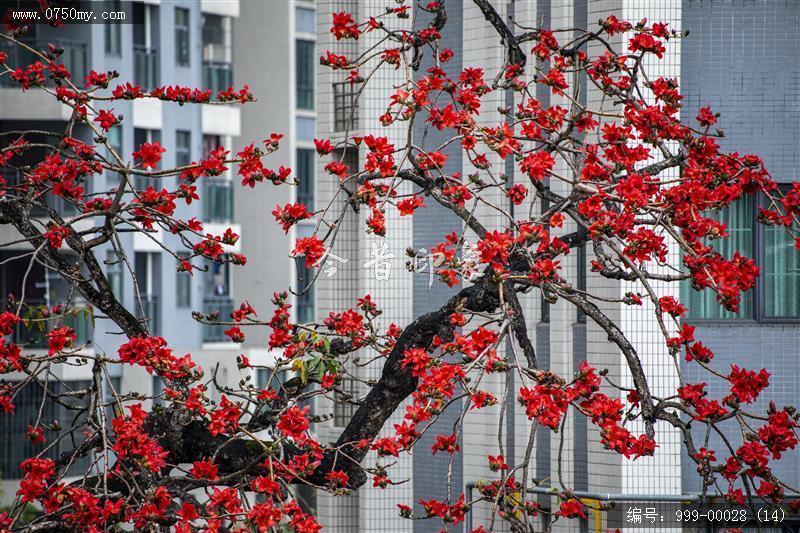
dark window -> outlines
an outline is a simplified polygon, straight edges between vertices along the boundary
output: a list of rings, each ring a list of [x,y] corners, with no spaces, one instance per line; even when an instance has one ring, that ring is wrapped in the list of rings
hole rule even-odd
[[[151,335],[160,335],[160,309],[158,296],[159,292],[160,268],[160,255],[155,253],[136,252],[134,268],[137,280],[140,300],[133,302],[139,318],[147,323]]]
[[[107,55],[120,56],[121,54],[121,26],[119,23],[109,22],[104,23],[104,35],[105,51]],[[114,11],[120,11],[120,0],[113,0],[106,4]]]
[[[118,301],[122,302],[124,297],[124,273],[125,263],[115,250],[108,250],[106,259],[107,271],[106,276],[112,291],[112,292]]]
[[[75,449],[83,440],[83,424],[86,420],[85,411],[87,403],[84,396],[62,396],[63,405],[50,400],[42,403],[44,383],[29,383],[22,388],[14,398],[16,410],[15,415],[0,417],[0,471],[5,479],[20,479],[22,475],[19,465],[24,460],[35,455],[41,451],[41,446],[30,442],[25,436],[28,426],[36,420],[41,410],[41,420],[49,425],[53,420],[60,420],[62,428],[60,431],[45,430],[45,436],[48,442],[56,443],[45,456],[54,459]],[[88,381],[51,382],[47,386],[52,394],[61,394],[86,390],[92,383]],[[71,468],[74,476],[84,471],[90,466],[91,456],[76,459]],[[70,435],[66,433],[74,427],[78,429]],[[63,439],[58,440],[58,435],[65,435]]]
[[[296,40],[296,89],[297,109],[314,110],[314,86],[315,82],[314,77],[315,52],[314,51],[315,45],[314,41]]]
[[[109,147],[115,151],[120,157],[123,157],[122,146],[122,127],[118,125],[113,125],[106,134],[107,143]],[[109,154],[109,158],[114,162],[117,161]]]
[[[747,195],[733,203],[726,209],[715,213],[714,217],[726,224],[729,236],[712,242],[711,246],[729,260],[736,251],[748,257],[754,258],[761,271],[756,287],[742,295],[739,312],[735,313],[725,310],[717,301],[715,293],[708,288],[700,292],[693,290],[687,281],[682,286],[682,300],[689,308],[688,319],[725,320],[732,319],[781,320],[800,318],[800,253],[795,246],[794,240],[783,226],[765,226],[756,221],[757,196]]]
[[[205,294],[208,296],[215,296],[217,297],[230,295],[230,264],[215,261],[209,266],[209,270],[205,276]]]
[[[232,60],[232,29],[230,17],[211,14],[203,14],[203,59],[206,61],[230,63]]]
[[[729,208],[713,213],[714,218],[726,224],[729,237],[712,241],[711,246],[725,258],[730,259],[736,251],[748,257],[754,257],[755,209],[753,195],[747,195],[731,204]],[[754,290],[750,290],[743,295],[738,312],[734,313],[725,309],[717,302],[716,293],[710,290],[697,291],[693,290],[688,282],[684,282],[682,288],[683,293],[682,300],[689,309],[687,315],[687,319],[704,319],[711,320],[734,319],[749,319],[754,318],[753,301]]]
[[[550,320],[550,305],[542,292],[542,296],[540,300],[541,310],[541,322],[548,323]],[[550,207],[549,199],[543,198],[541,200],[541,211],[542,215],[546,214]]]
[[[159,375],[152,376],[153,400],[153,406],[166,406],[165,390],[166,388],[164,382]]]
[[[191,163],[191,131],[176,130],[176,145],[175,149],[176,153],[176,165],[180,167],[186,166]]]
[[[315,185],[315,173],[314,166],[316,155],[314,150],[301,148],[297,150],[297,177],[299,181],[297,192],[297,201],[306,205],[309,210],[313,210],[315,201],[314,189]]]
[[[205,89],[211,89],[214,94],[233,85],[232,52],[232,29],[230,17],[208,14],[203,14],[203,81]]]
[[[338,391],[334,395],[334,425],[338,427],[346,427],[357,409],[358,405],[355,403],[358,399],[358,385],[355,379],[346,375],[342,377],[342,382],[337,387]]]
[[[334,101],[334,131],[344,131],[353,129],[357,125],[358,117],[358,95],[361,86],[348,81],[333,83]]]
[[[161,142],[161,132],[157,130],[135,128],[134,131],[134,149],[135,151],[139,150],[140,146],[145,143],[150,143]],[[162,180],[155,178],[151,178],[140,176],[135,177],[135,184],[138,191],[146,190],[150,185],[159,191],[162,188],[163,184]],[[161,163],[159,162],[156,169],[161,169]]]
[[[134,74],[135,82],[140,85],[146,90],[152,89],[159,85],[159,65],[157,44],[159,37],[158,7],[151,5],[135,2],[133,6],[133,22]]]
[[[800,250],[795,246],[795,242],[784,226],[764,226],[763,234],[764,258],[762,272],[762,281],[764,305],[764,319],[795,319],[800,318]]]
[[[233,220],[234,212],[234,194],[233,185],[227,174],[214,177],[208,177],[203,180],[203,191],[202,198],[204,211],[202,216],[206,222],[219,222],[228,223]],[[203,157],[208,158],[211,152],[222,145],[221,135],[203,135]]]
[[[280,370],[276,372],[271,368],[258,368],[256,371],[256,387],[259,389],[264,389],[269,387],[277,391],[281,388],[284,383],[290,379],[290,371],[286,370]]]
[[[191,306],[191,282],[192,276],[190,272],[177,272],[176,287],[176,306],[185,308]],[[189,260],[189,255],[185,253],[180,253],[179,256],[182,260]]]
[[[190,12],[188,9],[175,7],[175,33],[176,63],[180,66],[189,66],[190,62]]]
[[[203,158],[208,158],[211,152],[216,149],[220,147],[222,144],[221,136],[217,135],[203,134]]]
[[[587,254],[586,245],[584,244],[576,248],[576,275],[577,281],[576,286],[577,290],[585,292],[587,288],[587,269],[586,271]],[[586,322],[586,316],[580,308],[576,308],[576,318],[578,322]]]
[[[304,258],[300,257],[295,261],[297,273],[296,288],[297,295],[296,299],[297,309],[297,319],[299,323],[306,324],[314,321],[315,316],[314,286],[309,286],[314,277],[314,269],[306,266]]]

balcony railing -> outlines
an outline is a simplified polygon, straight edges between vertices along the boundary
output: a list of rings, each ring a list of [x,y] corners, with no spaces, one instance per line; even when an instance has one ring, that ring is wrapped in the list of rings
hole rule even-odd
[[[232,182],[228,180],[212,179],[205,180],[203,200],[204,210],[204,220],[207,222],[231,222],[233,219],[233,205],[234,203]]]
[[[228,62],[210,61],[203,61],[203,89],[212,89],[212,97],[216,97],[217,93],[227,89],[233,85],[233,71],[232,64]]]
[[[218,320],[223,322],[230,321],[231,314],[234,309],[234,304],[232,299],[228,297],[212,296],[205,296],[203,313],[209,315],[218,311]],[[230,338],[225,335],[224,331],[230,327],[222,325],[205,325],[203,328],[203,342],[229,342]]]
[[[140,45],[134,45],[134,72],[135,82],[140,85],[146,90],[150,90],[158,86],[159,82],[159,58],[157,50]]]
[[[71,74],[71,79],[79,86],[83,86],[83,79],[87,73],[87,46],[85,42],[60,39],[56,40],[41,38],[37,39],[22,39],[22,42],[30,47],[39,51],[48,51],[48,44],[52,44],[56,47],[62,49],[63,53],[55,60],[57,64],[64,64]],[[12,68],[24,68],[36,61],[42,59],[28,50],[15,44],[4,41],[0,43],[0,51],[5,53],[9,56],[5,63]],[[14,87],[18,85],[7,75],[2,75],[0,79],[0,86],[7,87]]]

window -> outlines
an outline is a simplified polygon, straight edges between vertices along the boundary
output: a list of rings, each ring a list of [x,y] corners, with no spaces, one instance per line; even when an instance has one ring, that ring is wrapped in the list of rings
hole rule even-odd
[[[280,370],[276,372],[271,368],[256,368],[256,387],[259,389],[264,389],[269,387],[276,391],[280,390],[283,384],[291,378],[290,371],[286,370]]]
[[[152,384],[153,406],[165,406],[167,403],[165,393],[166,388],[164,382],[160,376],[154,375],[152,378]]]
[[[783,226],[765,226],[764,231],[764,259],[762,271],[762,280],[764,304],[764,318],[771,319],[800,318],[800,252],[796,247],[793,239]]]
[[[715,293],[707,289],[700,292],[692,290],[688,281],[683,283],[682,290],[682,300],[689,308],[687,319],[724,320],[734,319],[767,320],[800,320],[800,253],[795,246],[793,239],[782,226],[765,226],[756,222],[757,196],[747,195],[736,201],[727,209],[715,214],[715,218],[726,224],[729,237],[712,242],[713,248],[726,258],[731,258],[736,251],[755,260],[761,271],[756,287],[742,295],[739,312],[735,313],[726,310],[717,302]]]
[[[137,150],[139,149],[140,145],[146,142],[152,143],[161,141],[160,131],[147,129],[136,128],[134,131],[134,149]]]
[[[233,301],[230,296],[231,292],[231,286],[230,267],[229,263],[214,262],[209,265],[209,269],[203,276],[203,310],[205,314],[218,316],[223,321],[228,320],[234,310]],[[229,327],[222,325],[212,325],[203,327],[204,342],[231,342],[224,332]]]
[[[314,110],[314,69],[315,59],[314,50],[315,44],[313,41],[301,40],[296,40],[296,104],[298,109],[310,110]]]
[[[134,268],[138,284],[139,293],[134,305],[139,317],[146,322],[151,335],[160,335],[160,310],[158,297],[160,281],[160,254],[144,252],[135,252]]]
[[[135,128],[134,131],[134,150],[138,150],[141,145],[145,143],[153,143],[161,141],[160,131],[147,129]],[[140,191],[145,190],[150,186],[160,190],[161,180],[142,176],[136,176],[135,181],[136,188]],[[162,167],[160,161],[157,165],[156,169],[160,169]]]
[[[339,392],[337,391],[334,396],[335,401],[334,406],[334,425],[337,427],[345,427],[356,412],[358,405],[355,403],[358,399],[358,385],[355,379],[349,376],[345,375],[342,379],[341,383],[338,388]]]
[[[576,286],[576,290],[585,292],[587,288],[587,273],[586,269],[587,255],[586,243],[576,248],[576,275],[577,281]],[[580,323],[586,322],[586,315],[581,309],[576,307],[576,320]]]
[[[314,307],[315,303],[314,298],[314,286],[308,287],[314,278],[314,269],[306,266],[304,257],[300,257],[295,261],[297,274],[296,287],[297,321],[302,324],[306,324],[314,321],[314,317],[315,311]]]
[[[203,14],[203,81],[205,89],[211,89],[214,94],[233,85],[232,52],[232,43],[231,18],[219,15]]]
[[[147,90],[154,88],[159,84],[159,61],[157,44],[160,36],[159,25],[158,6],[136,2],[132,4],[133,10],[133,38],[134,60],[134,74],[135,82]]]
[[[354,128],[358,121],[358,108],[357,108],[360,85],[345,81],[333,83],[334,103],[334,131],[346,131]]]
[[[297,201],[306,205],[309,210],[314,210],[314,187],[315,181],[314,164],[316,153],[313,149],[297,149],[297,172],[296,176],[299,181],[297,192]]]
[[[189,66],[190,62],[190,13],[188,9],[175,7],[175,42],[176,64],[180,66]]]
[[[315,11],[312,9],[298,7],[295,12],[295,31],[299,33],[316,34],[315,19]]]
[[[731,258],[736,250],[749,257],[753,257],[754,245],[754,230],[755,224],[753,195],[747,195],[735,202],[727,209],[714,213],[714,218],[726,224],[729,237],[712,241],[711,246],[724,257]],[[749,291],[743,295],[738,313],[734,313],[723,308],[716,300],[716,293],[710,290],[697,291],[693,290],[688,282],[684,282],[682,300],[689,308],[687,319],[705,319],[710,320],[733,319],[753,319],[753,290]]]
[[[121,157],[123,156],[122,147],[122,127],[119,125],[113,125],[106,134],[107,144],[112,149]],[[113,159],[113,155],[112,157],[109,152],[109,157]]]
[[[63,405],[53,401],[43,401],[43,382],[37,384],[29,383],[22,387],[14,398],[17,415],[0,417],[0,471],[4,479],[18,479],[23,476],[19,466],[22,461],[41,452],[41,447],[31,442],[25,436],[29,422],[36,419],[41,415],[41,420],[47,424],[51,421],[60,420],[62,424],[61,429],[45,428],[45,435],[48,441],[54,443],[43,456],[56,459],[63,453],[70,452],[85,439],[80,430],[72,433],[72,438],[66,433],[73,425],[80,426],[86,422],[85,410],[79,412],[78,407],[86,407],[85,394],[62,397]],[[50,381],[47,387],[55,395],[73,392],[85,391],[93,385],[90,381]],[[91,456],[76,459],[70,468],[71,475],[79,475],[91,466]]]
[[[550,304],[547,300],[543,292],[540,299],[541,313],[541,322],[546,323],[550,323]],[[550,207],[550,201],[546,198],[541,198],[541,211],[542,217],[549,211]]]
[[[215,222],[228,223],[232,221],[234,216],[234,192],[229,171],[219,176],[208,177],[203,180],[203,193],[202,197],[203,209],[203,219],[207,222]],[[203,135],[203,158],[208,158],[210,153],[222,145],[222,138],[218,135]]]
[[[298,116],[296,118],[296,138],[298,141],[302,141],[310,143],[314,140],[316,127],[316,122],[315,118]]]
[[[210,266],[205,278],[205,294],[211,296],[229,296],[230,292],[230,264],[214,261]]]
[[[186,166],[191,163],[191,131],[176,130],[176,165],[180,167]]]
[[[192,276],[190,272],[177,272],[176,287],[176,306],[186,308],[191,306],[191,282]],[[181,260],[189,260],[189,254],[185,253],[179,253],[178,255]]]
[[[121,56],[121,26],[119,23],[109,22],[104,23],[104,33],[105,51],[106,55]],[[120,10],[120,0],[113,0],[107,4],[111,10],[118,12]]]
[[[106,276],[112,291],[117,300],[121,302],[123,301],[124,293],[124,262],[121,256],[114,250],[107,250],[106,262],[107,268]]]
[[[232,63],[232,31],[231,18],[223,16],[211,14],[203,14],[203,57],[204,61]]]

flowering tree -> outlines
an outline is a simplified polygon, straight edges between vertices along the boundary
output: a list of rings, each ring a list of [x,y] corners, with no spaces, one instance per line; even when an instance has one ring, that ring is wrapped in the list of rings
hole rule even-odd
[[[298,239],[291,253],[314,267],[334,245],[342,223],[367,210],[366,231],[382,237],[393,230],[384,223],[388,209],[407,216],[435,201],[463,221],[463,230],[446,236],[433,250],[443,258],[434,274],[454,292],[443,307],[400,325],[381,323],[378,301],[368,295],[320,323],[292,324],[287,294],[275,294],[273,318],[263,323],[246,301],[229,317],[194,315],[200,322],[225,325],[232,341],[258,335],[284,355],[273,370],[300,369],[299,375],[277,388],[222,387],[187,356],[175,355],[163,338],[152,336],[140,310],[126,309],[115,296],[98,252],[113,249],[132,275],[120,233],[166,231],[178,235],[182,249],[164,248],[187,274],[214,261],[245,265],[245,258],[225,251],[238,237],[232,232],[206,234],[201,221],[176,217],[176,205],[198,199],[197,182],[234,167],[246,187],[297,185],[289,168],[269,169],[269,154],[279,149],[280,133],[233,154],[221,147],[204,159],[178,168],[158,169],[164,149],[157,142],[141,144],[130,156],[115,151],[106,134],[122,118],[113,112],[115,100],[155,99],[182,104],[245,104],[253,98],[246,87],[218,93],[173,85],[148,91],[102,71],[77,81],[60,62],[58,47],[38,50],[21,41],[25,28],[8,25],[0,38],[36,56],[34,63],[16,65],[0,53],[0,74],[27,91],[44,91],[71,109],[71,117],[52,143],[37,140],[38,130],[0,133],[0,164],[21,178],[0,183],[0,223],[13,228],[29,247],[16,258],[58,273],[69,287],[66,300],[51,308],[30,305],[23,295],[10,295],[0,319],[0,367],[7,378],[0,393],[0,410],[13,417],[15,396],[28,384],[46,384],[58,365],[91,366],[93,379],[85,390],[61,394],[42,385],[41,402],[78,402],[83,415],[71,427],[50,428],[41,416],[30,421],[29,438],[42,447],[20,466],[24,474],[14,507],[2,516],[2,530],[97,530],[123,523],[149,528],[270,531],[284,524],[297,532],[318,531],[318,523],[291,498],[291,485],[304,484],[337,494],[357,489],[369,480],[381,488],[392,484],[392,458],[410,450],[444,409],[477,410],[500,401],[481,387],[487,375],[514,373],[518,380],[517,401],[540,431],[558,430],[572,410],[586,416],[600,433],[603,445],[631,460],[656,453],[658,422],[677,428],[704,484],[733,502],[780,501],[792,487],[772,474],[771,461],[797,445],[795,408],[771,405],[765,413],[748,408],[769,384],[766,369],[716,368],[712,351],[695,338],[693,325],[681,321],[687,306],[657,290],[666,283],[690,282],[694,290],[713,292],[720,306],[735,312],[760,273],[753,260],[739,253],[724,258],[711,243],[728,235],[716,215],[742,196],[761,194],[768,200],[759,220],[797,235],[800,186],[782,195],[757,156],[723,152],[718,145],[717,115],[705,107],[693,120],[680,121],[681,99],[675,80],[649,77],[644,64],[665,54],[665,41],[684,37],[663,23],[628,23],[609,16],[591,30],[514,29],[484,0],[473,0],[505,45],[505,63],[497,73],[469,67],[450,78],[442,67],[454,54],[439,44],[448,18],[443,1],[413,7],[430,21],[413,30],[401,24],[413,11],[407,2],[363,22],[346,13],[334,14],[331,31],[336,40],[356,40],[368,33],[378,34],[377,44],[357,58],[326,50],[320,63],[345,72],[362,90],[381,68],[403,71],[405,80],[386,96],[387,109],[372,135],[348,137],[345,142],[315,141],[324,171],[339,184],[336,192],[317,213],[300,203],[280,206],[272,213],[286,231],[304,218],[318,221],[313,236]],[[604,331],[625,360],[633,387],[613,383],[603,370],[584,362],[576,375],[562,376],[539,366],[522,301],[530,293],[572,304]],[[590,246],[592,275],[637,286],[616,305],[650,305],[681,385],[668,395],[655,395],[634,345],[602,308],[607,299],[581,289],[561,270],[562,259],[578,246]],[[522,463],[509,467],[499,438],[497,453],[486,458],[497,477],[485,481],[472,502],[461,496],[423,502],[426,517],[457,525],[476,502],[485,501],[518,531],[530,531],[539,508],[522,490],[532,486],[530,445]],[[359,406],[335,443],[318,442],[312,428],[325,414],[309,412],[308,400],[316,396],[335,398],[356,354],[367,351],[382,371]],[[86,353],[69,321],[78,294],[125,335],[116,353]],[[141,395],[121,394],[107,382],[111,365],[137,365],[166,382],[167,406],[147,412]],[[716,399],[681,376],[680,356],[729,384],[729,394]],[[726,435],[724,449],[711,450],[695,440],[690,424],[718,432],[725,420],[737,420],[742,435]],[[48,353],[37,352],[13,339],[14,329],[34,324],[47,331]],[[446,172],[445,146],[458,145],[477,172],[467,178]],[[585,507],[562,485],[553,519],[585,516]],[[450,136],[441,147],[420,148],[412,129],[417,122]],[[452,434],[437,436],[433,452],[457,453],[463,414]],[[483,98],[497,90],[514,94],[514,108],[482,108]],[[470,236],[477,238],[477,259],[469,264],[455,251]],[[408,129],[407,142],[395,145],[380,133],[385,126]],[[543,84],[565,104],[545,106],[536,97],[536,84]],[[367,154],[361,167],[350,169],[341,156],[349,148]],[[90,456],[92,473],[70,478],[70,465]],[[116,178],[109,191],[86,187],[101,172]],[[55,197],[77,209],[76,216],[64,216],[47,199]],[[601,104],[592,108],[580,94],[581,77]],[[406,418],[392,429],[383,425],[402,404]],[[44,511],[31,521],[23,521],[23,510],[32,502]],[[53,445],[68,438],[75,445],[54,458]],[[505,161],[512,161],[521,180],[508,180]],[[76,139],[77,127],[91,131],[91,143]],[[208,399],[214,386],[224,393],[217,404]],[[408,502],[398,502],[402,516],[413,517]],[[177,187],[152,185],[177,176]],[[58,429],[56,440],[48,442],[44,432]],[[681,261],[670,260],[670,248],[680,251]],[[643,424],[643,435],[630,430],[634,422]],[[399,192],[405,182],[416,192]],[[372,449],[378,460],[364,461]],[[526,84],[525,70],[536,75]]]

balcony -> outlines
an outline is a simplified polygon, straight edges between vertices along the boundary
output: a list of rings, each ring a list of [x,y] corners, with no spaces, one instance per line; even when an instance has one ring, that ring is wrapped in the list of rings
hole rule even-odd
[[[142,45],[134,45],[134,72],[135,82],[145,90],[151,90],[159,85],[159,69],[158,52],[156,49],[147,47]]]
[[[87,44],[84,42],[61,39],[56,40],[40,38],[38,39],[23,39],[22,42],[32,48],[40,51],[48,49],[48,44],[52,44],[64,51],[55,62],[62,63],[70,71],[72,79],[76,85],[83,86],[83,79],[87,73]],[[26,49],[4,40],[0,44],[0,51],[8,54],[7,65],[13,68],[23,68],[41,59],[33,53]],[[14,87],[18,85],[7,74],[0,78],[0,87]]]
[[[207,315],[215,313],[218,313],[218,321],[229,321],[234,308],[233,300],[229,297],[225,296],[206,296],[204,299],[203,313]],[[203,342],[209,343],[216,342],[230,342],[230,338],[225,335],[225,331],[230,326],[220,325],[203,325]]]
[[[204,190],[202,198],[204,209],[204,221],[211,222],[230,223],[233,219],[233,202],[234,204],[232,181],[221,179],[207,179],[204,184]]]
[[[233,71],[232,64],[228,62],[203,60],[203,89],[210,89],[212,92],[212,97],[216,97],[218,92],[226,90],[233,85]]]

